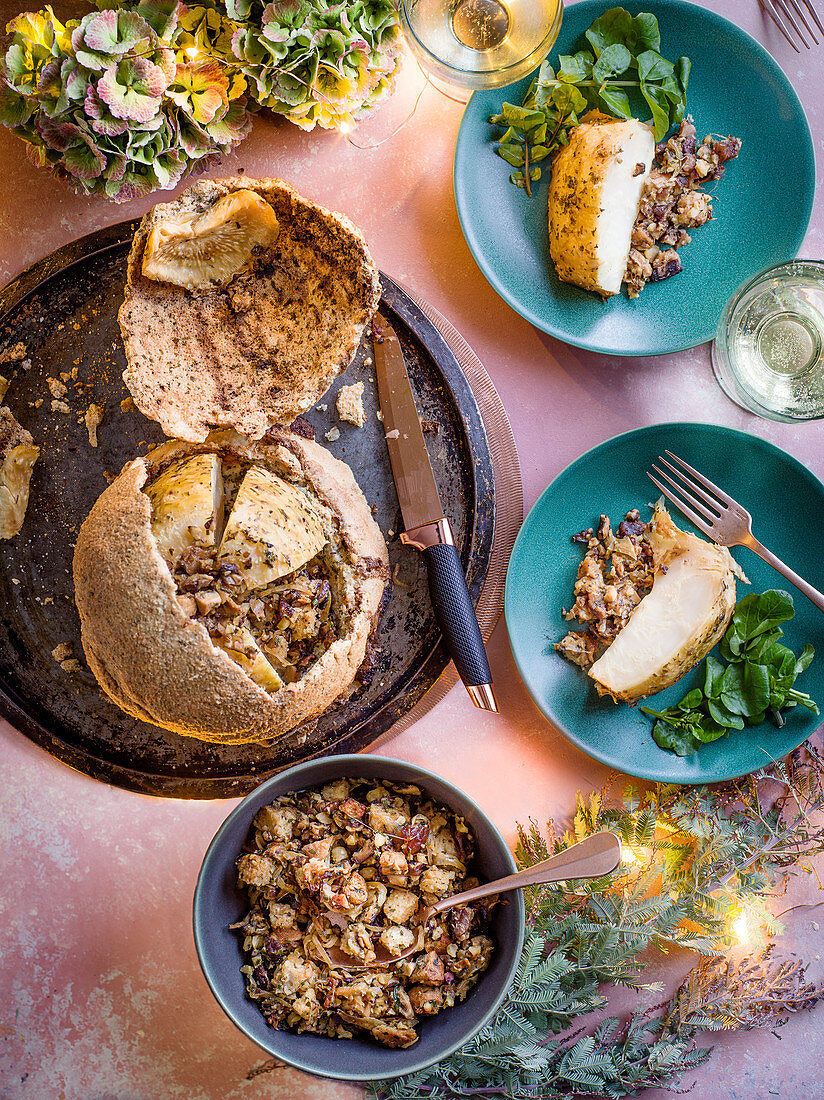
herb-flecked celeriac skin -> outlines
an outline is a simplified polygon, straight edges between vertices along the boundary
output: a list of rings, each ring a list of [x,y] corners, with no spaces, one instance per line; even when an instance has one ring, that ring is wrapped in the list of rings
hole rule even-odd
[[[426,905],[479,884],[470,871],[475,842],[462,816],[431,801],[419,786],[368,779],[339,779],[322,788],[283,795],[255,815],[247,851],[238,858],[238,883],[249,892],[250,909],[243,921],[233,927],[243,936],[247,991],[272,1026],[344,1039],[365,1033],[390,1047],[408,1047],[416,1042],[419,1018],[436,1014],[464,999],[490,961],[494,947],[487,928],[496,897],[453,909],[421,925],[418,915]],[[384,967],[354,971],[332,967],[325,949],[337,948],[367,965],[374,960],[376,943],[395,954],[418,942],[417,953]],[[349,917],[349,926],[343,931],[328,920],[325,910]]]

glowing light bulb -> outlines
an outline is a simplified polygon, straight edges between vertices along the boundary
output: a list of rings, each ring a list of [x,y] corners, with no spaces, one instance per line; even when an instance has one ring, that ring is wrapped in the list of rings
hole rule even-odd
[[[628,865],[636,865],[639,861],[637,854],[627,845],[623,843],[622,848],[621,862]]]
[[[188,57],[193,59],[198,56],[200,51],[197,46],[192,46],[185,49],[184,52]]]
[[[339,131],[345,135],[351,133],[354,129],[354,125],[349,120],[343,119],[339,124]]]

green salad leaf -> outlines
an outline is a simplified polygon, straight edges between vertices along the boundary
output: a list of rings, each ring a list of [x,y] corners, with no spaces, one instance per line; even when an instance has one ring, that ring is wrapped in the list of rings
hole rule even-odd
[[[729,735],[730,731],[760,724],[769,715],[778,726],[784,725],[783,711],[800,705],[819,715],[819,707],[809,696],[794,687],[796,679],[810,664],[814,655],[813,647],[806,643],[799,658],[779,640],[783,635],[780,625],[792,619],[794,612],[793,598],[782,590],[769,590],[760,594],[748,594],[739,601],[719,647],[719,653],[727,663],[711,655],[706,659],[703,687],[692,689],[677,705],[658,711],[643,706],[639,710],[656,719],[652,736],[660,747],[684,756],[696,751],[701,745]]]
[[[512,183],[531,194],[531,183],[541,178],[541,171],[532,167],[569,142],[569,135],[585,112],[594,108],[624,119],[633,117],[627,89],[636,89],[647,103],[654,124],[656,141],[660,141],[684,116],[691,61],[685,56],[672,63],[660,54],[660,34],[656,17],[650,13],[631,14],[621,7],[605,11],[584,34],[588,45],[573,55],[559,55],[557,71],[545,60],[520,106],[504,102],[501,112],[490,117],[489,122],[506,130],[497,139],[496,153],[517,170],[509,177]]]

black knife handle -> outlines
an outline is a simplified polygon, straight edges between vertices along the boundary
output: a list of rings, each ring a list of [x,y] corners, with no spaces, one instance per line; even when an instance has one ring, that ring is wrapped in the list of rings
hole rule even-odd
[[[434,612],[459,675],[465,686],[492,684],[492,679],[486,653],[458,551],[454,545],[444,543],[425,547],[422,552],[427,566],[429,586]]]

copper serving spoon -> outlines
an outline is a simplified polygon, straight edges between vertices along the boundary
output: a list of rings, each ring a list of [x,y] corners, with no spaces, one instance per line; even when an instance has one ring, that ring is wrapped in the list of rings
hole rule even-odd
[[[374,944],[375,959],[367,963],[355,958],[338,948],[324,947],[330,963],[335,968],[351,970],[364,970],[385,967],[408,957],[421,950],[420,944],[426,925],[431,918],[452,908],[470,903],[492,895],[524,887],[574,879],[599,878],[612,872],[621,863],[622,851],[620,839],[612,832],[599,832],[540,863],[513,874],[442,899],[419,911],[418,937],[413,945],[394,955],[381,943]],[[337,927],[345,931],[351,922],[344,914],[326,910],[323,915]]]

